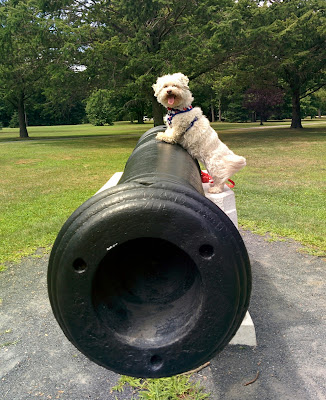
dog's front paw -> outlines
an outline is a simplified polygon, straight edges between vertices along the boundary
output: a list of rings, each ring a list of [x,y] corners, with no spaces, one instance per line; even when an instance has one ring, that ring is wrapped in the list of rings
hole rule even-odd
[[[211,194],[216,194],[221,193],[223,192],[223,188],[224,184],[221,186],[213,186],[208,189],[208,192]]]
[[[159,140],[161,140],[162,142],[164,135],[165,132],[158,132],[157,136],[156,134],[156,139]]]
[[[156,135],[156,139],[162,141],[166,142],[167,143],[175,143],[175,142],[172,137],[165,134],[165,132],[160,132]]]

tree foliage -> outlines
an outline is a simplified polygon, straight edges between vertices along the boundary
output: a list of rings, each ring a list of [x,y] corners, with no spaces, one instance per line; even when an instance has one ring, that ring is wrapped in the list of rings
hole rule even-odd
[[[65,11],[68,19],[79,25],[85,35],[85,50],[82,58],[92,85],[97,88],[109,87],[114,90],[133,93],[135,99],[142,98],[144,102],[151,101],[155,123],[163,123],[163,112],[153,95],[151,86],[159,75],[173,71],[181,70],[192,78],[196,78],[214,69],[231,56],[234,52],[237,33],[241,26],[232,14],[233,0],[201,1],[191,0],[187,2],[177,0],[143,1],[142,6],[131,0],[95,0],[91,2],[79,1],[79,10],[80,20],[76,21],[76,11],[74,7]]]
[[[106,124],[112,125],[115,120],[117,112],[113,104],[114,93],[112,91],[104,89],[100,89],[93,92],[88,99],[86,109],[87,116],[90,122],[94,125],[98,126],[102,126]]]
[[[57,106],[64,103],[65,112],[74,108],[84,95],[76,95],[83,86],[77,84],[77,75],[73,68],[75,64],[78,44],[78,36],[64,19],[54,18],[47,14],[43,13],[37,0],[20,1],[16,0],[5,0],[0,3],[0,94],[5,101],[10,103],[18,113],[20,132],[20,137],[28,137],[26,111],[26,103],[32,103],[36,96],[40,98],[39,93],[43,94],[45,106],[50,103]],[[58,107],[53,107],[52,113],[58,116]],[[51,122],[56,118],[50,118]],[[47,107],[48,111],[52,107]]]
[[[311,95],[325,84],[326,21],[324,0],[284,0],[272,1],[244,0],[145,0],[140,3],[129,0],[26,0],[1,0],[0,8],[0,96],[10,107],[0,113],[6,122],[11,119],[7,114],[11,107],[18,113],[21,137],[27,136],[26,111],[36,120],[48,119],[50,123],[77,121],[83,117],[83,101],[100,90],[107,90],[116,110],[116,115],[134,114],[141,123],[142,116],[150,103],[153,111],[145,113],[153,116],[156,125],[163,123],[163,109],[154,98],[151,86],[158,76],[167,73],[181,71],[189,76],[191,87],[205,112],[214,120],[216,108],[220,121],[223,113],[233,119],[247,120],[248,116],[243,106],[252,87],[264,91],[284,92],[284,100],[290,98],[292,103],[292,128],[301,127],[301,106],[304,100],[305,111]],[[265,108],[272,107],[265,102]],[[259,100],[258,91],[255,96]]]
[[[172,44],[186,24],[185,17],[194,5],[194,1],[185,2],[181,1],[144,1],[139,8],[139,3],[128,0],[120,0],[118,1],[95,1],[87,11],[87,17],[95,22],[92,33],[94,39],[90,42],[85,55],[85,61],[90,78],[100,86],[104,78],[110,82],[110,86],[116,90],[126,89],[136,97],[151,101],[153,106],[153,112],[156,124],[163,123],[163,116],[162,109],[157,103],[152,93],[151,86],[158,76],[172,68],[169,52],[177,47]]]
[[[20,137],[28,137],[25,118],[25,105],[26,101],[33,93],[43,78],[50,57],[49,38],[51,31],[49,21],[40,17],[36,2],[34,0],[22,1],[13,1],[8,0],[0,3],[0,23],[1,27],[0,34],[0,92],[3,98],[9,102],[14,106],[18,113],[20,129]]]
[[[282,0],[284,1],[265,2],[264,6],[259,6],[254,12],[248,26],[247,33],[248,42],[251,46],[251,52],[247,49],[242,60],[248,64],[252,75],[256,75],[260,81],[264,79],[268,82],[273,81],[275,85],[285,90],[292,96],[292,128],[302,128],[301,119],[300,100],[326,84],[325,56],[326,46],[326,9],[324,0]],[[247,2],[239,0],[239,4]],[[266,3],[272,3],[269,7]]]
[[[283,101],[284,95],[283,91],[279,88],[266,86],[262,87],[256,87],[249,88],[245,93],[244,100],[244,105],[247,109],[256,113],[260,116],[261,125],[263,125],[263,121],[266,121],[270,116],[276,107],[281,105]]]

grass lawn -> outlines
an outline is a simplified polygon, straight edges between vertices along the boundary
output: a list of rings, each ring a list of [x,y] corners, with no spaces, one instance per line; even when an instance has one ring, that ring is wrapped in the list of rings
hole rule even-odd
[[[235,190],[239,220],[241,226],[260,234],[271,233],[271,238],[280,236],[294,239],[307,246],[304,251],[321,256],[326,256],[326,124],[301,130],[283,129],[268,129],[259,131],[237,132],[223,132],[220,136],[231,147],[247,158],[247,167],[235,175],[236,186]]]
[[[89,125],[46,127],[29,127],[30,140],[18,140],[18,129],[4,129],[0,131],[1,196],[0,211],[0,264],[18,259],[22,256],[32,254],[38,246],[49,249],[63,223],[72,212],[102,186],[114,172],[122,170],[140,135],[151,127],[150,123],[144,125],[118,123],[113,126],[95,127]],[[326,123],[322,120],[307,121],[305,130],[292,130],[287,127],[256,129],[260,124],[237,124],[215,123],[214,127],[220,132],[220,137],[237,153],[247,158],[247,167],[234,176],[239,221],[242,226],[257,232],[283,236],[295,239],[306,245],[311,252],[320,255],[326,255],[326,200],[325,196],[326,166]],[[288,121],[279,125],[290,125]]]
[[[1,167],[0,188],[1,193],[0,214],[0,264],[6,261],[18,260],[22,255],[31,254],[37,247],[49,247],[53,242],[62,224],[76,208],[99,189],[110,177],[116,170],[123,170],[125,164],[137,141],[139,126],[135,126],[136,136],[120,138],[115,135],[97,136],[95,127],[94,131],[88,126],[89,137],[77,137],[78,127],[70,127],[71,131],[65,126],[66,134],[73,137],[66,138],[61,136],[61,126],[58,134],[54,134],[46,139],[35,138],[33,128],[30,129],[31,140],[10,141],[5,140],[0,131],[0,163]],[[85,127],[81,126],[81,134],[85,136]],[[143,126],[141,133],[147,129]],[[127,129],[123,126],[122,133]]]

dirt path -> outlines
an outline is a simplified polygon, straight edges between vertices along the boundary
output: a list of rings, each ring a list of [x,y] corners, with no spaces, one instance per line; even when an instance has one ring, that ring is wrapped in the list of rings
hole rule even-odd
[[[297,251],[299,245],[292,242],[268,242],[262,237],[246,232],[242,232],[252,262],[253,280],[253,289],[250,312],[256,327],[258,346],[254,348],[243,346],[229,346],[212,360],[211,366],[201,371],[198,375],[202,384],[211,392],[211,400],[225,399],[230,400],[320,400],[326,398],[326,297],[326,263],[318,258],[301,254]],[[48,302],[46,286],[46,275],[48,256],[26,258],[18,265],[13,265],[0,275],[0,399],[7,400],[47,399],[78,400],[94,399],[103,400],[131,400],[131,391],[110,394],[110,389],[117,381],[119,376],[96,365],[81,354],[68,342],[55,321]],[[256,377],[259,370],[259,376],[255,383],[243,386]]]

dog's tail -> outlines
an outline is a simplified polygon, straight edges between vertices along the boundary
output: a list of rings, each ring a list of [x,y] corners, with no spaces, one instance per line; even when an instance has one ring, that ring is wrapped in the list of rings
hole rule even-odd
[[[236,155],[237,154],[230,154],[223,157],[224,162],[226,163],[229,177],[241,169],[246,166],[246,160],[244,157]]]

